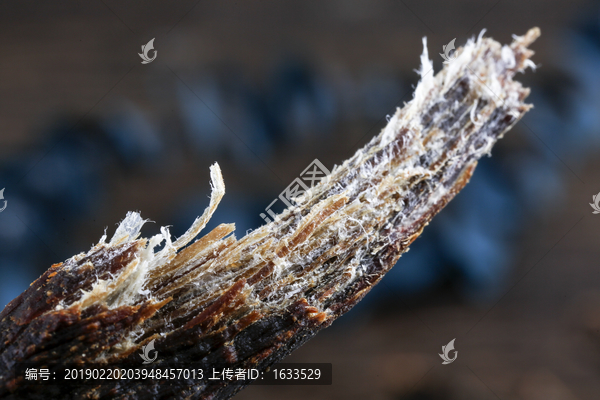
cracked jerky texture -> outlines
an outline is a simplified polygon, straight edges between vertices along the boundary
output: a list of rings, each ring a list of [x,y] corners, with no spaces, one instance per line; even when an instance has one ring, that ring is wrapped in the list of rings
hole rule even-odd
[[[456,57],[435,76],[424,38],[419,81],[412,100],[396,112],[381,133],[322,181],[302,195],[274,221],[236,240],[233,224],[223,224],[189,245],[209,220],[226,190],[218,164],[211,166],[212,195],[209,206],[184,235],[173,242],[167,227],[150,239],[139,237],[144,221],[138,213],[128,213],[109,242],[105,234],[91,250],[54,265],[0,313],[0,398],[105,398],[150,399],[169,398],[228,399],[245,385],[220,383],[212,386],[200,381],[108,381],[104,384],[74,387],[28,386],[23,377],[12,373],[17,362],[55,363],[109,363],[127,361],[141,366],[141,347],[153,340],[160,356],[152,366],[201,361],[207,365],[228,363],[232,368],[269,368],[350,309],[383,277],[429,222],[467,183],[480,157],[491,152],[492,145],[532,107],[523,102],[530,91],[512,79],[516,73],[535,66],[529,59],[534,53],[527,48],[540,34],[537,27],[504,46],[482,34],[457,50]]]

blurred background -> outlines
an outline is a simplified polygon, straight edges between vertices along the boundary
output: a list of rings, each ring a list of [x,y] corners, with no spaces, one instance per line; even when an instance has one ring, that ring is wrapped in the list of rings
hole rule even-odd
[[[457,47],[486,27],[488,35],[504,43],[538,25],[543,36],[532,46],[539,69],[516,77],[533,90],[528,101],[536,106],[493,150],[493,157],[482,159],[470,183],[432,223],[393,269],[358,306],[285,360],[291,362],[332,362],[333,386],[250,386],[237,399],[597,399],[600,388],[600,219],[589,205],[600,186],[600,4],[583,0],[483,1],[350,0],[233,2],[229,1],[142,2],[105,0],[99,1],[0,1],[0,182],[7,208],[0,213],[0,308],[7,304],[52,264],[89,249],[107,229],[109,236],[128,211],[137,211],[152,221],[143,232],[147,237],[167,225],[175,236],[182,234],[209,203],[209,165],[218,161],[223,171],[227,193],[207,230],[223,222],[235,222],[237,238],[265,223],[259,215],[316,157],[329,169],[345,160],[381,130],[395,109],[411,99],[424,35],[437,72],[442,67],[441,48],[455,37]],[[444,366],[438,352],[454,337],[458,359]],[[141,64],[141,46],[153,38],[158,57],[151,64]]]

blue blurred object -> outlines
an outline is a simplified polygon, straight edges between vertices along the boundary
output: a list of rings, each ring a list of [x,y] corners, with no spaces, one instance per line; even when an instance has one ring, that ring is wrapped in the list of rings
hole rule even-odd
[[[13,261],[0,264],[0,273],[7,282],[12,281],[19,292],[25,289],[31,281],[31,276],[36,277],[42,271],[35,266],[39,258],[52,259],[56,262],[67,256],[68,250],[59,235],[74,221],[90,213],[103,198],[103,165],[106,160],[101,151],[106,145],[98,140],[96,126],[83,124],[78,128],[74,128],[66,121],[49,130],[48,138],[41,150],[31,152],[5,166],[0,174],[0,179],[7,187],[5,194],[10,200],[9,206],[0,216],[0,237],[10,246],[3,246],[0,250],[0,258]],[[0,301],[6,303],[14,297],[10,292],[2,291]],[[20,277],[26,277],[29,282],[24,283]],[[15,265],[20,266],[15,270]]]
[[[515,244],[513,239],[520,228],[520,223],[523,219],[523,209],[518,203],[513,185],[508,184],[509,174],[490,158],[483,158],[480,162],[470,182],[437,218],[432,225],[438,232],[438,242],[447,265],[453,266],[458,269],[459,275],[462,279],[461,287],[466,297],[479,301],[489,301],[497,295],[505,280],[505,276],[510,269]]]
[[[268,113],[273,137],[280,142],[300,142],[312,136],[330,135],[333,128],[333,124],[337,114],[337,101],[330,85],[303,62],[294,58],[290,58],[280,66],[274,74],[270,86],[270,95],[267,101]]]
[[[130,101],[120,100],[105,117],[100,123],[118,157],[129,167],[136,166],[142,166],[148,168],[157,164],[157,160],[163,153],[165,148],[163,140],[154,124],[149,120],[148,116],[143,113],[140,108]]]
[[[92,215],[107,199],[109,170],[118,166],[147,165],[149,157],[154,157],[161,152],[160,142],[156,134],[134,106],[124,107],[122,113],[117,115],[111,114],[101,121],[87,119],[75,122],[74,118],[64,118],[46,131],[40,150],[26,152],[18,158],[5,164],[0,173],[0,180],[6,188],[5,196],[10,199],[10,205],[0,215],[0,235],[3,245],[0,249],[0,268],[2,287],[10,286],[11,290],[0,290],[0,303],[5,304],[22,291],[48,267],[49,261],[59,262],[73,255],[77,249],[64,239],[77,235],[72,231],[75,223]]]
[[[260,100],[246,84],[243,79],[232,72],[226,79],[220,79],[215,75],[208,73],[194,76],[187,80],[191,84],[183,84],[180,80],[176,82],[177,93],[185,134],[194,150],[201,156],[210,155],[217,158],[224,155],[229,156],[246,169],[256,158],[267,159],[271,156],[272,146],[267,129],[267,123],[260,106]]]

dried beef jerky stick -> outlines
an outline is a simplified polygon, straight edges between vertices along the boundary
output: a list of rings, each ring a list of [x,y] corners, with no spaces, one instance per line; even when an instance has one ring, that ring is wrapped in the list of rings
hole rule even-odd
[[[529,92],[513,79],[516,73],[534,65],[529,59],[533,52],[526,47],[540,35],[536,27],[506,46],[481,36],[457,50],[457,57],[434,76],[426,47],[421,58],[421,78],[412,100],[396,112],[382,132],[322,181],[299,198],[274,221],[236,241],[232,225],[221,225],[184,249],[207,223],[225,192],[218,164],[211,167],[213,191],[209,208],[182,237],[172,243],[167,229],[150,239],[137,238],[144,222],[138,213],[129,213],[109,243],[105,237],[88,252],[53,266],[0,313],[0,398],[46,398],[50,395],[77,398],[123,398],[132,399],[187,398],[228,399],[245,385],[223,383],[215,385],[193,380],[151,381],[122,380],[93,386],[32,387],[12,372],[18,362],[54,363],[140,363],[140,348],[153,340],[159,355],[154,366],[200,361],[209,365],[227,363],[233,368],[269,368],[354,306],[386,273],[431,220],[467,183],[480,157],[491,152],[492,145],[532,107],[523,103]],[[165,240],[166,246],[155,253],[154,248]]]

